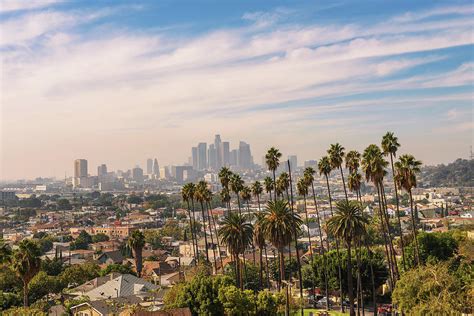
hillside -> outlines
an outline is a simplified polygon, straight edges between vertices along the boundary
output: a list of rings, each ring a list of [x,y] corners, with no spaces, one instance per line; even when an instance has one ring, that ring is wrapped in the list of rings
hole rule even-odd
[[[434,187],[445,186],[459,186],[470,187],[474,186],[474,160],[459,159],[447,165],[442,164],[435,166],[427,166],[422,169],[422,174],[421,181],[424,186],[430,186]]]

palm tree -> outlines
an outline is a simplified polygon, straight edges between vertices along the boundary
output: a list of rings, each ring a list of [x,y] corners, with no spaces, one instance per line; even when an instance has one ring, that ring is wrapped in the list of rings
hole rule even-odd
[[[138,276],[139,277],[141,277],[142,268],[143,264],[142,259],[142,251],[145,244],[145,238],[142,232],[138,230],[134,231],[133,231],[128,240],[128,245],[132,251]]]
[[[342,165],[344,160],[344,154],[345,156],[344,150],[345,148],[343,147],[338,143],[334,144],[331,144],[330,147],[327,152],[328,153],[331,166],[332,169],[339,169],[341,175],[346,201],[348,200],[347,190],[346,189],[343,171],[342,169]]]
[[[250,187],[246,186],[244,186],[240,192],[242,200],[247,204],[247,209],[248,219],[251,220],[252,216],[250,211],[249,204],[250,201],[252,196],[252,192]],[[253,260],[253,264],[256,265],[255,247],[253,241],[252,244],[252,248]]]
[[[361,156],[359,152],[355,150],[352,150],[347,153],[345,158],[346,166],[350,173],[356,172],[358,169],[360,165],[360,160]]]
[[[415,159],[413,155],[406,154],[399,157],[399,162],[398,160],[395,164],[396,175],[395,178],[398,185],[409,193],[411,209],[412,228],[413,238],[415,246],[415,254],[416,264],[419,265],[420,261],[419,249],[416,234],[417,228],[416,230],[415,210],[413,206],[412,188],[416,188],[417,184],[416,178],[416,174],[420,172],[421,161]]]
[[[338,238],[344,241],[346,245],[348,254],[347,259],[348,292],[350,308],[350,314],[351,316],[355,315],[354,304],[353,284],[351,248],[353,240],[358,236],[364,234],[366,230],[365,226],[368,224],[368,220],[363,215],[361,206],[358,202],[352,201],[341,201],[337,203],[337,209],[334,215],[327,222],[328,231]]]
[[[222,187],[228,189],[229,187],[230,179],[233,173],[232,172],[229,168],[225,167],[223,167],[219,172],[218,176],[221,183]]]
[[[223,262],[220,249],[219,237],[218,236],[217,229],[214,216],[213,217],[211,204],[213,193],[208,189],[207,188],[206,200],[207,208],[208,212],[209,224],[211,226],[211,221],[212,219],[212,224],[214,227],[214,234],[216,237],[217,246],[218,254],[221,264],[221,268],[223,269]],[[217,269],[217,260],[216,255],[215,248],[213,245],[214,265],[217,274],[218,270]],[[212,228],[210,227],[211,236],[211,243],[214,244],[213,237]]]
[[[209,263],[208,243],[206,229],[206,220],[204,208],[204,203],[206,202],[207,194],[207,183],[204,181],[199,181],[199,182],[196,187],[196,189],[194,193],[194,198],[200,203],[201,209],[201,213],[202,217],[205,243],[206,259]]]
[[[264,185],[266,193],[270,194],[269,195],[269,200],[273,199],[272,198],[272,191],[274,188],[274,183],[272,179],[272,178],[267,176],[267,177],[264,178]]]
[[[318,167],[320,175],[324,174],[326,181],[331,217],[333,216],[333,211],[331,193],[329,183],[329,175],[333,168],[332,167],[329,157],[325,156],[320,159],[318,163]],[[340,295],[341,307],[341,311],[345,310],[342,303],[343,299],[342,284],[342,279],[341,262],[339,248],[339,242],[336,237],[336,251],[338,263],[339,269],[338,267],[339,285]],[[329,250],[329,233],[327,239],[327,246]]]
[[[263,252],[266,246],[265,236],[264,235],[260,225],[261,221],[261,218],[264,216],[260,213],[256,213],[256,217],[257,219],[253,228],[254,237],[253,241],[255,245],[259,248],[259,281],[260,289],[263,289]],[[268,289],[270,288],[269,284],[268,271],[268,260],[266,257],[267,284]]]
[[[8,244],[1,238],[0,239],[0,264],[9,262],[11,259],[12,251]]]
[[[23,302],[25,308],[29,305],[28,289],[29,291],[29,284],[32,278],[39,272],[41,264],[41,252],[37,244],[33,241],[29,239],[23,239],[19,244],[18,249],[13,252],[12,257],[12,268],[15,272],[18,277],[22,280],[23,284]]]
[[[259,181],[255,181],[257,182],[254,182],[251,188],[251,189],[253,196],[257,198],[258,207],[259,211],[261,210],[260,205],[260,197],[263,192],[263,188],[260,182]]]
[[[325,280],[324,278],[325,284],[325,291],[326,297],[329,297],[329,291],[327,275],[325,250],[323,243],[322,230],[320,217],[318,208],[314,186],[314,174],[316,173],[314,169],[308,166],[304,171],[304,179],[308,186],[310,185],[312,190],[313,200],[315,207],[317,221],[319,233],[320,247],[320,253],[323,257],[323,261],[324,265],[323,265]],[[326,305],[328,311],[329,309],[329,301],[328,299]]]
[[[398,274],[397,272],[395,252],[393,246],[388,218],[385,213],[385,209],[383,201],[383,194],[382,190],[383,186],[383,179],[386,173],[385,169],[388,165],[388,162],[384,160],[383,155],[380,149],[377,145],[371,144],[364,150],[362,162],[362,167],[366,176],[366,180],[372,182],[377,190],[379,205],[379,212],[380,226],[384,239],[384,243],[387,260],[390,271],[391,287],[394,287]]]
[[[225,204],[228,211],[230,212],[230,202],[231,198],[229,189],[224,187],[221,191],[220,193],[221,201]]]
[[[355,192],[358,199],[361,203],[361,196],[360,192],[362,180],[362,175],[356,171],[352,171],[354,172],[351,172],[348,178],[348,187],[351,192]]]
[[[186,201],[188,212],[190,229],[193,248],[193,251],[195,260],[197,260],[197,249],[195,248],[195,244],[196,238],[195,231],[193,223],[193,219],[191,215],[190,202],[192,196],[193,198],[194,192],[194,184],[192,183],[188,183],[183,186],[183,187],[181,192],[183,201]],[[194,215],[194,209],[193,211],[193,217]]]
[[[239,214],[233,213],[229,213],[224,219],[219,231],[219,235],[222,241],[227,247],[232,254],[236,261],[236,274],[240,289],[244,289],[244,284],[241,271],[239,255],[243,253],[252,240],[253,234],[253,229],[251,224],[247,223],[246,219]]]
[[[238,202],[238,206],[239,214],[242,215],[241,213],[240,196],[240,192],[242,189],[244,185],[244,181],[241,179],[240,175],[236,174],[232,174],[232,175],[230,178],[230,187],[231,191],[235,193],[237,197]]]
[[[405,257],[404,246],[403,233],[401,223],[399,205],[399,201],[397,183],[395,180],[395,171],[393,158],[396,157],[397,150],[401,146],[398,142],[398,138],[394,134],[393,132],[387,132],[382,139],[382,148],[383,152],[386,156],[390,156],[390,160],[393,178],[394,180],[394,187],[396,203],[398,224],[399,225],[401,246],[402,254],[403,266],[406,271],[406,261]]]
[[[280,275],[279,290],[281,287],[281,283],[285,278],[284,249],[292,240],[295,235],[295,230],[298,234],[302,221],[298,214],[293,213],[289,208],[287,202],[282,200],[275,200],[267,202],[267,206],[263,212],[263,215],[259,223],[266,239],[272,243],[274,247],[278,249],[280,265]],[[289,301],[287,296],[287,304],[286,303],[287,314],[289,311]],[[287,294],[288,296],[288,286],[287,288]]]
[[[282,195],[283,197],[283,193],[286,193],[287,200],[289,201],[289,194],[288,190],[290,186],[290,182],[289,175],[287,172],[282,172],[284,173],[281,173],[276,182],[276,185],[277,195]]]
[[[272,171],[273,177],[273,183],[276,184],[276,170],[280,164],[279,159],[280,159],[282,155],[279,151],[279,150],[273,147],[271,147],[268,151],[265,157],[267,166],[270,171]],[[276,192],[274,189],[274,198],[276,201]]]
[[[306,198],[308,194],[308,184],[307,179],[303,177],[304,178],[300,178],[297,182],[297,191],[298,195],[303,196],[304,205],[305,217],[306,220],[305,223],[307,227],[308,238],[309,242],[310,262],[313,272],[313,277],[316,278],[313,262],[314,260],[313,254],[313,250],[309,225],[309,218],[307,208],[307,203]],[[314,282],[312,282],[312,292],[314,296],[315,294],[315,289]]]

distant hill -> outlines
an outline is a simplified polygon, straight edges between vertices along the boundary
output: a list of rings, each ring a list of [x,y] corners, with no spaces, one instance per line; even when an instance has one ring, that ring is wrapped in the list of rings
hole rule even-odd
[[[435,166],[427,166],[422,168],[422,172],[421,181],[423,186],[435,187],[446,186],[455,186],[474,187],[474,160],[458,159],[457,160],[446,165],[443,164]]]

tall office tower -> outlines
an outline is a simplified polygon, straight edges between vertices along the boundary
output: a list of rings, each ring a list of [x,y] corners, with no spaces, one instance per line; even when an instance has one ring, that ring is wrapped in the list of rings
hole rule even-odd
[[[143,169],[139,168],[141,167],[136,166],[136,167],[132,169],[132,179],[139,183],[143,182]]]
[[[209,168],[213,170],[217,170],[216,150],[214,144],[210,144],[209,146],[208,155],[208,160]]]
[[[229,166],[230,164],[230,143],[228,142],[222,142],[222,165],[225,166]]]
[[[295,155],[290,155],[289,154],[288,159],[290,163],[291,170],[292,172],[296,170],[297,166],[297,156]]]
[[[99,179],[104,178],[102,177],[107,176],[107,168],[106,164],[102,164],[98,166],[98,170],[97,175]]]
[[[239,145],[238,164],[240,168],[248,170],[253,168],[253,164],[252,157],[250,149],[250,145],[245,142],[241,141],[240,141]]]
[[[157,176],[158,178],[160,174],[160,170],[157,159],[155,157],[153,164],[153,175]]]
[[[146,167],[147,165],[146,169],[146,173],[149,175],[151,175],[153,170],[153,160],[152,158],[148,158],[147,160]]]
[[[229,157],[229,165],[232,166],[238,166],[239,164],[238,160],[239,154],[239,150],[237,149],[235,149],[231,151]]]
[[[207,143],[199,143],[198,146],[198,170],[203,170],[207,169],[208,164],[207,155]]]
[[[74,177],[79,178],[88,176],[88,164],[87,160],[83,159],[76,159],[74,162]]]
[[[198,148],[196,147],[192,147],[192,151],[191,162],[194,170],[198,170]]]
[[[223,155],[222,148],[222,142],[219,134],[217,134],[216,136],[215,134],[215,139],[214,141],[216,166],[215,170],[220,170],[223,164],[223,160],[222,153]]]
[[[312,167],[313,168],[317,167],[317,161],[315,160],[306,160],[304,163],[304,168]]]

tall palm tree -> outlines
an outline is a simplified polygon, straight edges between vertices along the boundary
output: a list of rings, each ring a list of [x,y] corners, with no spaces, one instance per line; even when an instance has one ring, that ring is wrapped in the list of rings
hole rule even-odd
[[[289,174],[286,172],[282,172],[277,179],[276,185],[277,191],[279,194],[283,196],[283,193],[286,193],[286,197],[289,202],[289,193],[290,181]]]
[[[25,239],[20,242],[18,249],[13,252],[12,257],[12,268],[15,272],[18,277],[22,280],[23,284],[23,302],[25,308],[29,305],[29,299],[28,295],[29,291],[29,284],[32,278],[39,272],[41,264],[41,252],[37,244],[33,241],[29,239]]]
[[[201,209],[201,213],[203,224],[203,229],[204,233],[205,243],[206,258],[207,262],[210,262],[209,258],[208,247],[208,243],[206,229],[206,222],[205,209],[204,204],[206,203],[207,193],[207,183],[204,181],[198,181],[200,182],[196,185],[196,189],[194,193],[194,198],[200,203]]]
[[[351,249],[353,240],[358,236],[365,233],[366,229],[365,227],[368,223],[367,219],[363,214],[361,206],[358,202],[352,201],[341,201],[337,203],[337,209],[334,215],[328,220],[327,225],[329,231],[335,236],[345,242],[348,254],[347,259],[348,297],[349,295],[350,315],[355,316],[354,303],[353,285],[352,266],[352,262]]]
[[[232,211],[230,209],[230,202],[231,198],[229,189],[224,187],[221,191],[220,193],[221,201],[225,204],[228,211],[228,212]]]
[[[252,219],[252,215],[250,211],[249,203],[251,199],[252,195],[252,192],[250,187],[246,186],[244,186],[241,191],[240,193],[243,201],[247,205],[247,209],[248,219],[250,220]],[[253,242],[253,240],[251,244],[252,248],[253,260],[253,264],[256,265],[255,246]]]
[[[309,218],[307,208],[307,203],[306,198],[308,194],[308,184],[307,179],[303,177],[304,178],[300,178],[297,182],[297,194],[303,197],[304,204],[305,218],[305,223],[307,227],[307,231],[309,244],[310,259],[310,263],[312,268],[314,280],[316,278],[313,261],[314,262],[313,248],[311,240],[311,237],[309,225]],[[312,282],[312,292],[314,296],[315,294],[315,289],[314,282]]]
[[[229,168],[225,167],[223,167],[219,172],[218,176],[221,183],[222,187],[228,189],[229,187],[230,179],[233,173],[232,172]]]
[[[360,165],[361,154],[357,151],[356,150],[352,150],[348,152],[345,157],[346,168],[348,169],[350,173],[356,172],[358,169]]]
[[[390,232],[390,226],[383,201],[383,194],[382,190],[383,186],[383,179],[386,173],[386,167],[388,166],[388,162],[384,160],[382,152],[377,145],[371,144],[364,150],[362,162],[362,168],[365,173],[367,181],[372,181],[378,193],[380,227],[384,240],[385,251],[390,272],[390,284],[393,290],[398,274],[397,270],[395,253]]]
[[[253,229],[251,224],[247,222],[245,218],[239,214],[233,213],[229,213],[224,219],[219,231],[219,235],[222,241],[227,247],[235,259],[236,263],[236,274],[240,289],[244,289],[244,284],[241,270],[239,257],[249,245],[253,237]]]
[[[260,197],[263,192],[263,188],[260,182],[258,181],[257,181],[253,183],[251,188],[252,194],[253,196],[257,198],[258,207],[259,211],[261,210],[260,205]]]
[[[145,244],[145,238],[142,232],[138,230],[134,231],[133,231],[128,240],[128,244],[133,253],[134,261],[135,261],[135,265],[138,277],[141,277],[142,267],[143,267],[142,252],[143,248]]]
[[[386,156],[390,156],[390,160],[393,178],[394,180],[394,187],[396,203],[398,224],[400,232],[400,239],[401,245],[403,266],[406,271],[406,261],[404,247],[403,233],[401,223],[398,192],[397,183],[395,180],[394,158],[400,145],[398,142],[398,138],[395,136],[393,132],[388,132],[383,136],[381,145],[383,152]]]
[[[339,169],[341,176],[346,200],[347,202],[348,198],[345,182],[342,166],[344,159],[345,151],[344,153],[345,148],[343,147],[338,143],[334,144],[331,144],[330,147],[327,152],[328,153],[331,166],[332,169]]]
[[[272,178],[267,176],[267,177],[264,178],[264,185],[266,193],[270,194],[269,195],[269,200],[273,199],[272,198],[272,191],[274,188],[274,183],[272,179]]]
[[[267,152],[267,153],[265,157],[267,166],[270,171],[272,171],[273,177],[273,183],[276,184],[276,169],[279,167],[280,163],[280,159],[282,155],[279,150],[273,147],[271,147]],[[274,190],[274,200],[276,200],[276,190]]]
[[[285,277],[284,249],[292,240],[295,235],[295,231],[299,232],[302,221],[299,216],[300,215],[294,213],[290,210],[287,202],[282,200],[275,200],[267,202],[267,206],[263,212],[263,215],[259,223],[266,239],[272,243],[274,247],[278,249],[280,265],[280,280],[279,288],[281,288],[281,284]],[[287,297],[286,310],[287,308],[287,315],[289,311],[289,301]],[[288,286],[287,288],[287,296],[288,294]]]
[[[318,167],[320,175],[324,175],[325,176],[328,194],[331,217],[333,216],[333,210],[331,194],[329,183],[329,175],[333,168],[331,164],[331,161],[328,156],[325,156],[320,159],[318,163]],[[341,307],[341,311],[345,310],[344,309],[342,302],[343,301],[342,280],[341,261],[339,249],[339,242],[336,237],[336,252],[338,263],[339,268],[338,269],[339,285],[340,295]],[[329,251],[329,233],[327,239],[327,246]]]
[[[1,238],[0,239],[0,264],[6,263],[10,261],[11,259],[12,251],[8,244]]]
[[[243,188],[244,184],[244,182],[240,176],[241,175],[236,174],[232,174],[230,178],[230,183],[229,181],[231,191],[235,193],[237,197],[238,202],[238,206],[239,214],[242,215],[241,212],[240,193],[240,192]]]
[[[211,225],[211,221],[212,219],[212,224],[214,227],[214,234],[216,237],[218,256],[220,260],[222,271],[223,269],[223,262],[220,249],[220,244],[215,219],[212,213],[212,209],[211,204],[213,193],[208,189],[207,188],[206,201],[208,211],[209,225]],[[217,274],[218,271],[217,266],[217,260],[216,256],[215,247],[213,247],[214,263],[215,269]],[[210,226],[211,236],[211,242],[214,244],[212,232],[212,228]]]
[[[253,230],[254,236],[253,234],[254,240],[253,238],[254,243],[259,249],[259,283],[260,289],[263,289],[263,269],[264,271],[263,262],[263,252],[266,246],[266,244],[265,237],[260,225],[261,221],[262,216],[263,217],[262,213],[256,213],[256,221]],[[268,261],[266,257],[267,284],[267,288],[269,289],[270,288],[269,284],[268,271]]]
[[[314,206],[315,204],[316,217],[318,226],[320,246],[320,253],[323,257],[323,267],[324,273],[325,291],[326,297],[329,297],[329,291],[327,274],[326,261],[325,251],[323,242],[321,221],[320,218],[314,185],[314,174],[317,172],[313,168],[307,167],[304,171],[304,179],[308,186],[311,186],[313,198]],[[326,307],[329,311],[329,300],[327,300]]]
[[[193,219],[191,214],[190,201],[194,193],[194,184],[192,183],[188,183],[183,186],[183,187],[181,191],[183,201],[185,201],[187,205],[189,219],[189,223],[193,248],[193,251],[195,260],[197,260],[197,249],[195,248],[195,244],[196,238],[195,231],[193,223]],[[193,214],[194,216],[194,212],[193,210]]]
[[[411,209],[412,228],[413,238],[415,246],[415,254],[416,264],[419,265],[420,261],[419,248],[417,239],[416,235],[417,229],[416,230],[415,210],[413,206],[412,188],[416,188],[417,184],[416,174],[420,172],[421,161],[415,159],[413,155],[406,154],[399,157],[399,161],[396,162],[395,165],[396,174],[395,179],[398,185],[409,193]]]

